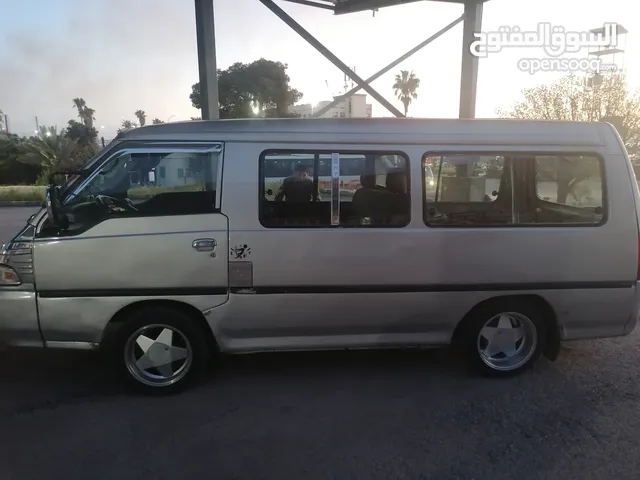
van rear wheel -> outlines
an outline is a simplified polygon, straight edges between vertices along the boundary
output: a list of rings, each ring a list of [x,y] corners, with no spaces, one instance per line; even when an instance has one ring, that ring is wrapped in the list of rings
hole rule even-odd
[[[170,308],[153,306],[136,310],[124,322],[119,332],[114,352],[117,356],[116,360],[120,372],[131,387],[145,394],[163,395],[180,392],[194,383],[201,375],[206,367],[209,351],[205,337],[198,324],[186,314]]]
[[[496,377],[513,376],[529,368],[537,361],[544,349],[547,335],[546,323],[543,317],[533,304],[523,301],[506,299],[479,308],[468,317],[462,326],[461,345],[463,354],[472,368],[485,375]]]

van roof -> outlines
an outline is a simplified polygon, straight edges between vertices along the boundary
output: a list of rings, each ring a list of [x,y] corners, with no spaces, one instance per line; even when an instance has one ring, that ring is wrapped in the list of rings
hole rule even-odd
[[[606,144],[606,139],[613,131],[613,126],[604,122],[585,122],[505,119],[426,119],[404,118],[280,119],[238,119],[203,121],[187,121],[150,125],[133,129],[119,135],[120,140],[253,141],[307,142],[314,141],[337,143],[404,144],[505,145],[529,144],[588,146],[602,146]]]

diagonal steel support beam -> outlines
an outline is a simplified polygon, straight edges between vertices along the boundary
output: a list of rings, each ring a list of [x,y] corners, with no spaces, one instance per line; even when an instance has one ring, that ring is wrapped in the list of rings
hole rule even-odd
[[[271,0],[259,0],[264,5],[317,50],[337,67],[386,108],[397,117],[405,117],[402,113],[353,71],[321,43]]]
[[[323,4],[315,1],[303,0],[284,0],[289,2],[312,7],[321,8],[329,10],[333,12],[334,11],[334,7],[328,4]]]
[[[427,39],[398,58],[364,81],[369,84],[395,67],[414,54],[464,20],[464,14],[458,18],[431,36]],[[358,91],[363,87],[360,86],[356,86],[344,94],[335,98],[331,103],[327,105],[317,112],[313,113],[311,117],[320,117],[332,108]]]

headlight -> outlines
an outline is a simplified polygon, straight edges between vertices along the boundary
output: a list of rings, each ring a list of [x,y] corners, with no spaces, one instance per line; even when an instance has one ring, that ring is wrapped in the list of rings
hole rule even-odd
[[[0,265],[0,286],[19,286],[22,282],[17,272],[12,268],[6,265]]]

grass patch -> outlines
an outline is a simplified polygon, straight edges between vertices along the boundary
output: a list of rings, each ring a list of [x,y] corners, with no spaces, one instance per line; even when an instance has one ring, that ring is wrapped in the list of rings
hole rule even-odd
[[[0,186],[0,201],[13,201],[17,202],[19,201],[42,202],[44,199],[46,186]]]

